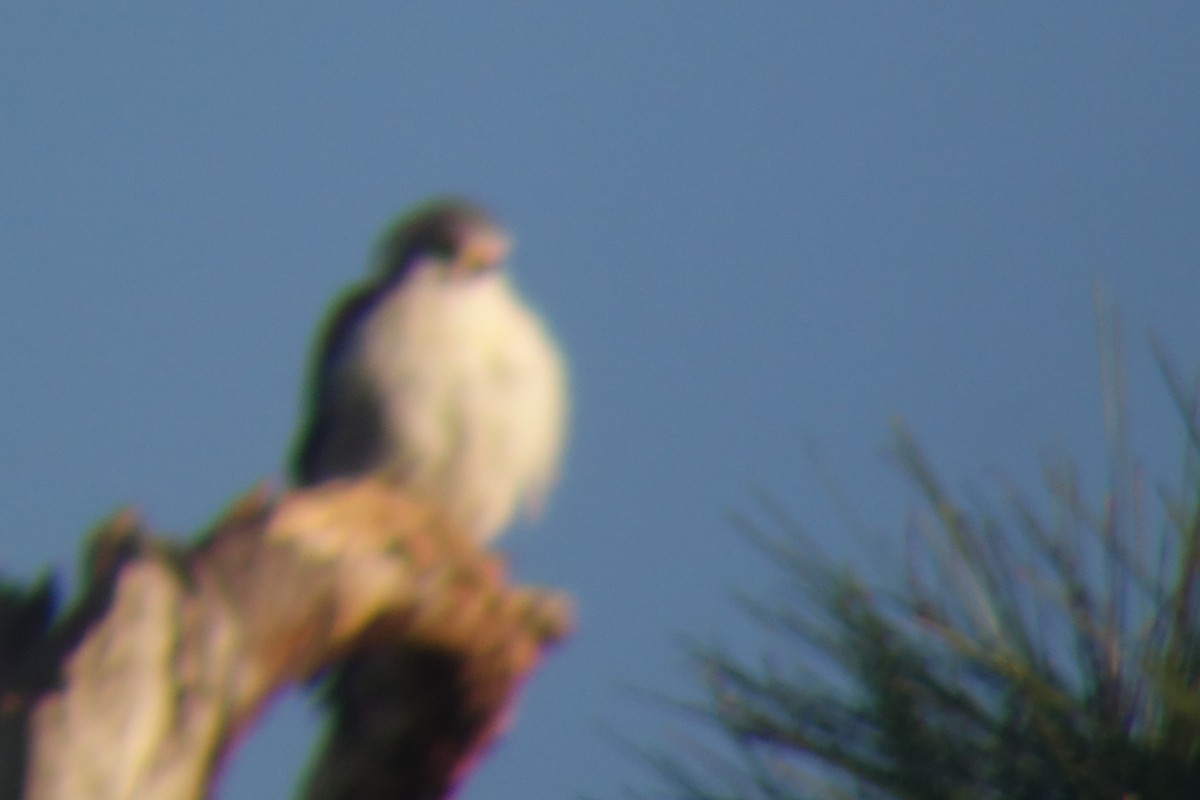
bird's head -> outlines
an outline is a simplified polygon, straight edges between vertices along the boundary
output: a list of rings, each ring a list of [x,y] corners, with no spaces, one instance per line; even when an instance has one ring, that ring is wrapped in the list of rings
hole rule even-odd
[[[495,219],[479,206],[462,198],[451,197],[428,201],[403,216],[385,233],[379,251],[378,268],[384,281],[401,281],[417,269],[434,269],[444,280],[461,281],[495,270],[503,264],[511,247],[511,239]]]

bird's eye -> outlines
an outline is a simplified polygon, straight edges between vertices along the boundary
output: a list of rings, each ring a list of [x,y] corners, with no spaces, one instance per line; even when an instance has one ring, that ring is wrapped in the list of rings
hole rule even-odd
[[[431,257],[440,261],[451,261],[455,259],[456,255],[456,248],[450,244],[434,244],[427,251]]]

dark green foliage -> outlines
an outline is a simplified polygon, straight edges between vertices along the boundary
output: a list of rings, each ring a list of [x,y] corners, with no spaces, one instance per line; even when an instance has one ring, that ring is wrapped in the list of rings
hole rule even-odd
[[[823,558],[814,541],[776,505],[764,500],[767,525],[741,522],[751,539],[786,572],[793,592],[783,602],[745,599],[746,612],[775,635],[780,646],[771,659],[754,665],[715,647],[698,647],[692,655],[705,676],[707,699],[693,709],[723,741],[700,756],[678,752],[650,757],[661,787],[649,797],[695,800],[845,798],[890,800],[1192,800],[1200,796],[1200,484],[1194,465],[1200,461],[1200,437],[1192,397],[1163,358],[1166,379],[1185,422],[1189,455],[1179,495],[1161,494],[1162,524],[1152,528],[1125,440],[1115,344],[1104,362],[1110,446],[1109,485],[1101,501],[1089,507],[1070,468],[1047,469],[1044,498],[1033,500],[1008,488],[997,502],[961,502],[945,490],[907,430],[897,427],[896,454],[926,506],[905,529],[904,554],[889,565],[894,581],[867,581]]]

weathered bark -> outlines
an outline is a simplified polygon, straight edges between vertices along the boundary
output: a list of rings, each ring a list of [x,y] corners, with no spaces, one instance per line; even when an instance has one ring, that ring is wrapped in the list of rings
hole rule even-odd
[[[0,605],[0,696],[0,799],[101,798],[168,800],[206,796],[222,758],[280,688],[332,674],[328,698],[333,722],[304,794],[311,800],[357,797],[438,798],[450,793],[478,753],[496,734],[515,692],[548,645],[564,637],[570,626],[569,605],[562,596],[507,585],[502,561],[446,527],[427,509],[378,482],[334,483],[271,500],[260,492],[243,499],[191,548],[175,548],[148,536],[128,514],[109,522],[94,537],[87,565],[91,578],[75,608],[49,630],[42,629],[50,605],[31,594]],[[4,636],[5,619],[17,633]]]

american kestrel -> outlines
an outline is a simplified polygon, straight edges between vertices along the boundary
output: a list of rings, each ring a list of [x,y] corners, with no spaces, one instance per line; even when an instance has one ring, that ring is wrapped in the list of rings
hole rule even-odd
[[[315,353],[305,421],[293,457],[293,479],[303,487],[329,479],[377,474],[434,503],[450,520],[484,543],[502,531],[522,507],[536,509],[556,477],[565,435],[568,400],[565,364],[552,336],[515,291],[504,265],[512,241],[498,223],[479,207],[458,197],[427,202],[403,217],[384,235],[373,274],[362,284],[350,290],[332,314]]]

